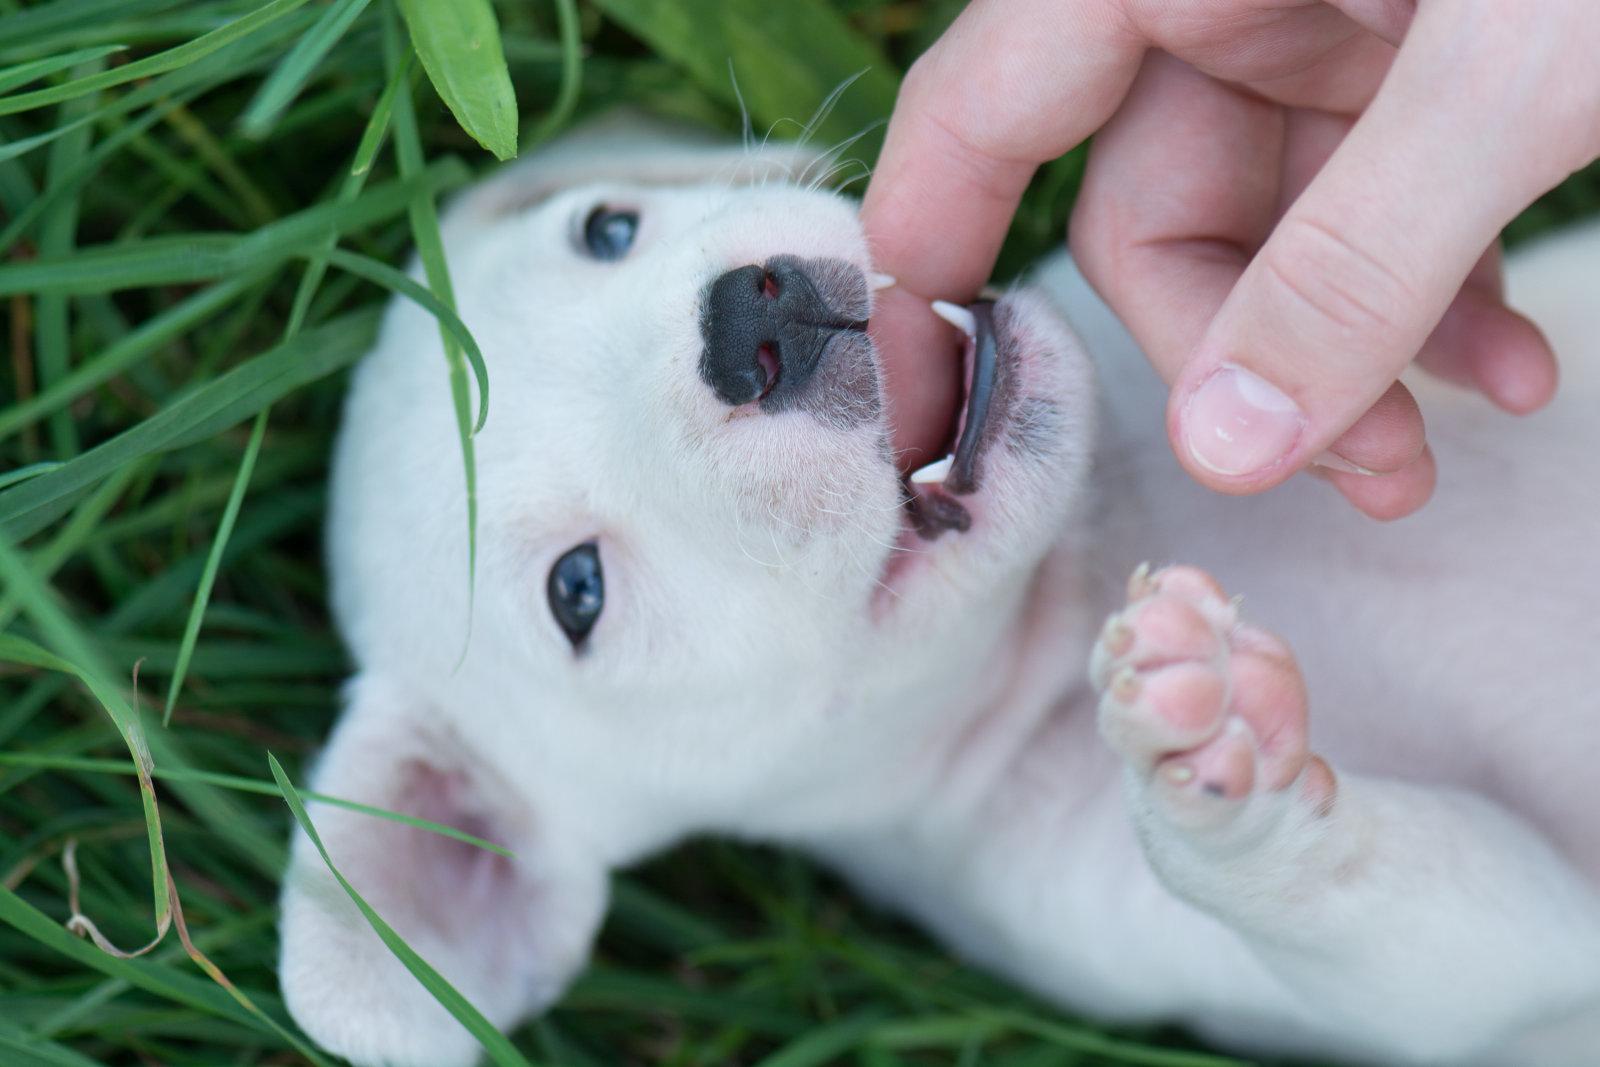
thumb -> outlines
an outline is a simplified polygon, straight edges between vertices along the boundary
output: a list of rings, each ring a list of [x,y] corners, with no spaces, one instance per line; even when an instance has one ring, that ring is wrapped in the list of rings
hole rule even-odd
[[[1319,456],[1391,386],[1429,337],[1482,253],[1513,215],[1562,174],[1542,160],[1556,131],[1537,130],[1537,107],[1504,87],[1520,81],[1536,95],[1545,77],[1507,79],[1502,37],[1466,19],[1425,19],[1425,5],[1377,97],[1318,175],[1280,221],[1221,306],[1175,384],[1167,418],[1175,452],[1196,480],[1224,492],[1254,492],[1276,484]]]

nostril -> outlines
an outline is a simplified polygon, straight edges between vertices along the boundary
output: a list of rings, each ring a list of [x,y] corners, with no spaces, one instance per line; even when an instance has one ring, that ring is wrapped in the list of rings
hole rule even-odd
[[[770,394],[777,383],[780,373],[781,365],[773,345],[769,342],[764,342],[757,347],[757,362],[763,376],[763,385],[757,399],[763,399]]]
[[[832,309],[799,259],[777,255],[768,262],[732,268],[714,279],[702,297],[699,329],[705,344],[700,356],[699,375],[721,401],[735,407],[759,401],[775,410],[804,389],[841,331],[864,329],[864,325]],[[836,268],[827,278],[849,276]]]

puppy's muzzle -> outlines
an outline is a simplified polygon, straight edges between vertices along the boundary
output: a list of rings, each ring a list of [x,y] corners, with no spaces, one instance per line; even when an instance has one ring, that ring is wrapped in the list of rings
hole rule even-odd
[[[783,410],[804,394],[842,335],[864,335],[869,302],[864,274],[856,267],[836,259],[805,260],[786,255],[729,270],[712,282],[702,301],[701,332],[705,342],[699,368],[701,376],[721,401],[733,407],[758,402],[763,411]]]

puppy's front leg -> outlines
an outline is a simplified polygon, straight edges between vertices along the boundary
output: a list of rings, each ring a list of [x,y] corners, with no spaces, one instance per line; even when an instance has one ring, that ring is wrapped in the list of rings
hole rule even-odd
[[[1149,864],[1173,893],[1232,928],[1300,1004],[1391,1060],[1454,1062],[1484,1055],[1545,1023],[1581,1010],[1600,1011],[1600,904],[1594,892],[1538,834],[1491,801],[1466,793],[1335,774],[1307,750],[1306,696],[1294,658],[1281,639],[1239,621],[1236,607],[1207,575],[1186,567],[1131,581],[1130,602],[1103,630],[1091,669],[1101,689],[1100,732],[1122,758],[1135,826]]]

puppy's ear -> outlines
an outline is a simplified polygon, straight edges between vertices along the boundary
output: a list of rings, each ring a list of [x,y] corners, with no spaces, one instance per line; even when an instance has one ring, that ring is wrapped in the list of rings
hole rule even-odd
[[[351,685],[351,703],[311,780],[316,791],[452,826],[512,850],[513,860],[441,835],[332,805],[311,803],[308,811],[336,866],[387,922],[488,1019],[503,1030],[553,1000],[586,958],[604,907],[605,878],[601,866],[555,836],[558,830],[544,813],[529,810],[404,693],[378,679],[363,676]],[[450,1067],[475,1063],[479,1045],[387,949],[328,871],[306,835],[297,831],[282,900],[280,980],[290,1014],[315,1041],[358,1065]]]
[[[530,208],[561,189],[597,182],[612,181],[651,185],[682,185],[709,182],[732,186],[807,180],[821,169],[825,153],[815,145],[767,139],[750,147],[708,134],[703,130],[655,119],[621,108],[591,122],[499,170],[453,203],[445,222],[446,230],[473,229]]]

